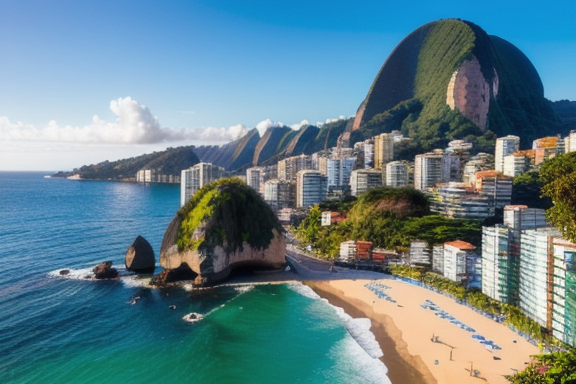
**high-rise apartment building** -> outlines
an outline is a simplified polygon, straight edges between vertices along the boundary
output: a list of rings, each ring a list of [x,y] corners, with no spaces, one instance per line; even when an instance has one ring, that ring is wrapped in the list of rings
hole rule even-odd
[[[444,181],[443,174],[443,157],[442,153],[428,153],[415,156],[414,171],[414,185],[415,189],[422,191]]]
[[[253,167],[246,170],[246,182],[249,186],[262,195],[264,194],[264,176],[265,172],[263,167]]]
[[[466,183],[451,182],[438,184],[432,189],[432,192],[425,192],[430,198],[430,211],[449,217],[456,218],[475,219],[480,220],[494,215],[495,211],[494,207],[495,203],[492,195],[480,193],[473,187]]]
[[[535,163],[534,162],[535,150],[527,150],[525,151],[518,151],[504,157],[503,166],[503,174],[507,176],[514,177],[529,170],[531,165]]]
[[[368,140],[364,143],[363,147],[364,159],[364,168],[373,168],[374,166],[374,145],[373,141]]]
[[[519,150],[520,140],[518,136],[509,135],[501,138],[497,138],[495,148],[495,170],[499,172],[503,172],[504,164],[504,157],[513,153]]]
[[[476,173],[476,183],[475,188],[478,192],[492,197],[493,199],[495,208],[502,208],[511,203],[512,187],[513,181],[511,177],[502,175],[502,174],[496,171],[482,171]]]
[[[355,158],[344,158],[340,159],[327,159],[327,166],[328,188],[331,189],[335,189],[348,188],[350,179],[350,175],[353,169],[355,162]]]
[[[181,206],[184,206],[189,199],[201,188],[205,185],[215,180],[225,177],[226,173],[223,167],[216,166],[210,163],[198,163],[190,168],[181,171],[181,188],[180,199]]]
[[[553,262],[550,250],[552,247],[552,237],[561,235],[556,228],[543,228],[536,230],[529,230],[523,231],[520,242],[520,263],[519,274],[520,278],[519,291],[519,307],[525,314],[543,327],[550,329],[552,328],[552,297],[553,277]]]
[[[503,225],[497,225],[493,227],[483,227],[482,240],[482,292],[494,299],[517,306],[519,301],[520,259],[520,243],[523,230],[542,228],[549,226],[545,219],[545,210],[528,207],[524,205],[509,205],[504,208],[504,216]]]
[[[383,169],[386,163],[391,162],[394,158],[394,135],[388,133],[384,133],[374,137],[374,169]]]
[[[576,346],[576,245],[562,238],[553,238],[554,271],[553,269],[554,282],[552,289],[552,299],[553,303],[552,314],[552,330],[553,336],[570,345]]]
[[[273,179],[265,182],[264,185],[264,199],[275,212],[287,208],[293,208],[295,205],[295,184],[287,181],[281,181],[277,179]]]
[[[480,278],[476,277],[480,274],[478,263],[478,256],[476,252],[476,247],[469,243],[459,240],[444,243],[444,263],[443,267],[444,271],[444,277],[456,282],[469,283],[474,283],[469,286],[478,286]]]
[[[326,200],[327,192],[327,176],[323,175],[318,171],[312,170],[302,170],[297,173],[296,182],[296,207],[307,207],[312,206]]]
[[[383,179],[382,176],[382,172],[377,170],[371,169],[358,169],[351,172],[350,181],[351,192],[352,196],[357,196],[369,190],[382,187],[382,183]]]
[[[278,179],[285,181],[295,181],[297,173],[302,170],[310,170],[315,169],[315,163],[313,160],[312,156],[305,155],[294,156],[278,161]]]
[[[404,187],[408,185],[408,167],[406,163],[401,161],[393,161],[388,163],[387,163],[385,168],[386,170],[385,174],[386,176],[386,186],[393,187]]]

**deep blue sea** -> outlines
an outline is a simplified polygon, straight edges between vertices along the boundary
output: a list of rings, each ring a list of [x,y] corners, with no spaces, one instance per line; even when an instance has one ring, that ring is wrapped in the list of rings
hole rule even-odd
[[[157,256],[164,232],[179,206],[179,186],[72,180],[44,178],[42,173],[22,173],[0,172],[0,383],[366,383],[391,383],[386,375],[386,367],[376,358],[381,352],[368,330],[367,319],[354,320],[317,297],[309,288],[301,285],[264,285],[253,287],[229,287],[210,290],[200,295],[192,294],[183,287],[151,289],[146,282],[125,271],[124,254],[136,237],[140,234],[151,243]],[[123,277],[118,281],[93,281],[85,278],[95,264],[111,259]],[[207,314],[202,321],[193,324],[182,321],[182,316],[192,311]],[[71,274],[65,278],[59,275],[61,269],[71,269]],[[135,304],[130,304],[134,297],[141,297]]]

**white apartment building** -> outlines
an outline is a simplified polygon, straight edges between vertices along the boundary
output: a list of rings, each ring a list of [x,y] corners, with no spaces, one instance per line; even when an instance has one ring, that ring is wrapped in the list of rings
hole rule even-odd
[[[316,169],[317,164],[313,160],[312,156],[305,155],[294,156],[278,161],[278,179],[284,181],[295,181],[297,173],[302,170],[311,170]]]
[[[503,172],[504,166],[504,157],[513,153],[519,150],[520,140],[518,136],[509,135],[501,138],[497,138],[495,148],[495,170],[499,172]]]
[[[318,171],[310,170],[302,170],[297,173],[296,182],[296,207],[307,207],[312,206],[326,200],[327,194],[327,176],[323,175]]]
[[[382,172],[377,170],[371,169],[359,169],[351,171],[350,182],[351,192],[352,196],[357,196],[369,190],[382,187]]]
[[[386,186],[393,187],[404,187],[408,185],[408,167],[406,163],[401,161],[394,161],[386,164]]]
[[[553,228],[543,228],[536,230],[529,230],[523,231],[520,242],[519,295],[519,308],[528,316],[534,320],[543,327],[551,328],[551,318],[548,317],[549,266],[549,248],[551,245],[551,236],[561,236],[557,229]]]
[[[502,173],[507,176],[514,177],[529,170],[531,161],[529,157],[525,155],[523,151],[519,151],[509,155],[504,156]]]
[[[421,191],[425,190],[425,189],[443,181],[442,154],[420,154],[415,157],[414,172],[414,188]]]
[[[184,206],[189,199],[201,188],[205,185],[215,180],[225,177],[226,173],[223,167],[216,166],[210,163],[198,163],[190,168],[181,171],[181,181],[180,185],[181,187],[180,200],[181,206]]]
[[[471,277],[481,271],[466,270],[472,266],[476,267],[477,263],[476,247],[469,243],[459,240],[444,243],[444,277],[456,282],[465,282],[471,280],[475,280]]]

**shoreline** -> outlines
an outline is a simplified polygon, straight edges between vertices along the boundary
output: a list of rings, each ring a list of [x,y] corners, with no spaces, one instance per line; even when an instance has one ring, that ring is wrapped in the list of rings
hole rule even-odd
[[[432,291],[396,280],[386,278],[374,280],[360,279],[303,282],[332,305],[343,308],[348,315],[355,318],[362,317],[369,318],[372,324],[371,329],[384,354],[380,359],[388,368],[388,377],[393,384],[417,384],[448,383],[469,384],[479,383],[504,384],[509,382],[504,376],[523,370],[533,355],[540,353],[538,349],[506,326],[489,319],[447,297]],[[466,330],[437,315],[436,311],[422,307],[427,299],[474,330]],[[386,286],[385,291],[394,301],[380,299],[364,285],[377,282]],[[500,349],[490,348],[477,339],[478,335],[498,345]]]
[[[349,315],[354,318],[370,318],[372,325],[370,330],[374,335],[384,353],[379,359],[385,364],[388,370],[387,376],[393,384],[399,383],[406,384],[437,384],[437,381],[419,356],[413,356],[409,354],[406,344],[402,339],[401,331],[396,327],[392,318],[385,314],[376,314],[368,304],[358,299],[346,298],[344,292],[331,286],[328,281],[307,281],[303,283],[308,286],[322,298],[326,299],[330,304],[341,308]]]

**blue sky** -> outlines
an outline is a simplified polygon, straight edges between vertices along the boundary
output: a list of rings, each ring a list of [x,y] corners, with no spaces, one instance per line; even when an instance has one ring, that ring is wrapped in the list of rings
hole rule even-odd
[[[248,129],[282,123],[296,126],[305,120],[313,124],[355,114],[379,69],[395,46],[408,34],[425,23],[444,18],[459,18],[476,23],[488,33],[506,39],[524,52],[539,72],[548,99],[576,99],[576,0],[532,1],[345,1],[301,0],[281,1],[75,0],[0,0],[0,170],[67,170],[87,164],[133,156],[172,146],[209,143],[222,144],[240,136]]]

